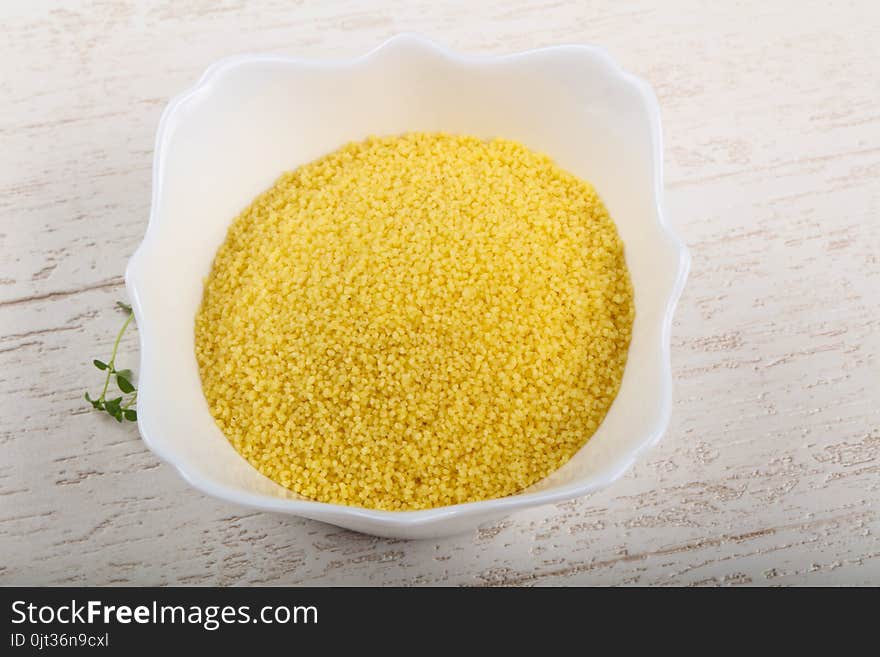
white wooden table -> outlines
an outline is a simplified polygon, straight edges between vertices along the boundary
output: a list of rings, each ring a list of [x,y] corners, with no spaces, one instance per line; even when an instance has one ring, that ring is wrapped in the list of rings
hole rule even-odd
[[[880,584],[880,30],[880,4],[867,0],[827,8],[828,2],[652,3],[518,1],[464,2],[272,2],[55,3],[23,1],[0,4],[0,542],[0,584],[358,584],[543,585],[566,584]],[[149,208],[153,138],[159,116],[169,97],[191,84],[212,61],[233,53],[267,51],[318,57],[356,56],[399,31],[416,31],[464,52],[500,53],[563,42],[600,42],[626,67],[655,85],[664,115],[667,203],[670,219],[692,250],[693,268],[673,328],[675,412],[667,437],[615,486],[587,498],[521,513],[462,537],[428,542],[391,541],[359,535],[305,520],[235,508],[195,492],[143,446],[133,425],[122,426],[85,408],[81,393],[99,383],[90,359],[107,355],[121,319],[112,304],[125,296],[121,275],[144,230]],[[129,332],[120,357],[122,364],[137,364],[135,333]]]

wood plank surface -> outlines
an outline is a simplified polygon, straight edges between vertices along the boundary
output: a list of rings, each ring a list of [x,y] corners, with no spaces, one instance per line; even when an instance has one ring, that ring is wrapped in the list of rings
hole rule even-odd
[[[308,584],[548,585],[565,584],[709,585],[880,584],[880,42],[880,4],[873,2],[574,2],[503,0],[460,2],[185,2],[3,2],[0,6],[0,524],[0,584]],[[415,31],[463,52],[500,53],[566,42],[596,42],[656,88],[664,116],[667,214],[692,251],[693,269],[674,322],[672,350],[676,390],[672,423],[665,439],[612,488],[582,499],[522,512],[457,538],[415,542],[376,539],[307,520],[238,509],[195,492],[144,447],[134,426],[122,426],[85,408],[81,393],[99,382],[90,360],[107,355],[121,319],[112,304],[125,296],[121,273],[144,233],[149,207],[154,132],[164,104],[219,57],[244,52],[272,52],[324,58],[357,56],[400,31]],[[120,361],[131,366],[138,361],[133,331],[124,340]]]

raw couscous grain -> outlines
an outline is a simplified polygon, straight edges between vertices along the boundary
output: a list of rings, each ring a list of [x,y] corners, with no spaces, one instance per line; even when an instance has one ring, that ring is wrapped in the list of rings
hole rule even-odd
[[[214,261],[195,322],[196,354],[209,411],[237,451],[264,475],[304,496],[321,501],[392,510],[420,509],[510,495],[530,486],[567,462],[598,428],[618,391],[626,360],[634,314],[633,295],[622,245],[612,221],[592,186],[556,166],[550,159],[509,140],[417,133],[356,142],[284,175],[235,219]]]

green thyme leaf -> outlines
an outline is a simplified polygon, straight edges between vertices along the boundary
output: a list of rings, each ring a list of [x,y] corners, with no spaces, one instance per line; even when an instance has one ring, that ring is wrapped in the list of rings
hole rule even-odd
[[[117,373],[116,377],[116,381],[119,388],[122,392],[127,394],[134,391],[134,386],[124,377],[121,374]]]

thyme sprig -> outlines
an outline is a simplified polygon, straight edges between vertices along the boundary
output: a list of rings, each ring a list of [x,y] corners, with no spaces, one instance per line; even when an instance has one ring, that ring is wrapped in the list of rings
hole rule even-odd
[[[116,360],[118,348],[123,335],[134,318],[134,314],[130,305],[118,301],[117,306],[128,314],[126,319],[115,340],[109,360],[105,362],[98,359],[93,359],[93,365],[99,370],[105,372],[105,378],[102,390],[99,397],[94,400],[86,391],[85,400],[91,404],[94,409],[107,413],[119,422],[126,420],[133,422],[137,421],[137,412],[133,407],[137,400],[137,390],[131,382],[132,376],[131,370],[127,369],[117,370],[116,365]],[[107,398],[110,391],[111,380],[115,380],[115,384],[123,394],[109,399]]]

